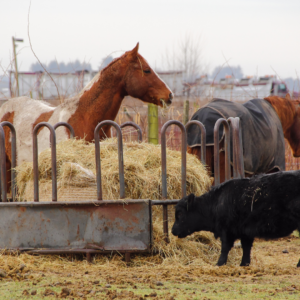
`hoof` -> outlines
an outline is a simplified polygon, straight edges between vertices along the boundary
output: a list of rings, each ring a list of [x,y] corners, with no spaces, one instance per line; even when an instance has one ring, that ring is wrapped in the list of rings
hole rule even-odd
[[[300,267],[300,259],[297,265],[297,267]]]

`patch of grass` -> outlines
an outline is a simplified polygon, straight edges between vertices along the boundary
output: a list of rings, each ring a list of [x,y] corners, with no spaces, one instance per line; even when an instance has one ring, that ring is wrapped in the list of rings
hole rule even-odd
[[[137,283],[130,281],[119,284],[110,284],[103,280],[96,280],[94,275],[87,275],[82,278],[76,278],[71,280],[67,277],[56,276],[46,277],[42,280],[38,282],[34,281],[11,281],[3,280],[0,285],[1,299],[39,299],[45,297],[48,299],[55,299],[61,296],[63,289],[67,289],[71,293],[65,298],[84,299],[168,299],[184,300],[189,299],[197,300],[196,299],[263,299],[299,299],[300,295],[300,287],[297,276],[285,276],[278,277],[266,276],[260,277],[259,282],[254,277],[250,276],[239,278],[215,278],[208,276],[197,278],[193,278],[193,282],[182,282],[180,277],[176,280],[169,280],[158,283],[152,280],[150,283],[140,282],[137,278]],[[35,291],[35,295],[30,294]]]

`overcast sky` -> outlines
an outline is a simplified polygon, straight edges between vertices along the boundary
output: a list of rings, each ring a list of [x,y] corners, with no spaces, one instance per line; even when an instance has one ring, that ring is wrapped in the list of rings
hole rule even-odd
[[[68,62],[77,60],[91,62],[93,69],[97,69],[102,59],[114,51],[131,49],[140,41],[140,52],[153,67],[160,67],[161,60],[167,49],[173,49],[186,34],[196,38],[201,36],[204,63],[209,66],[209,72],[229,59],[229,65],[240,65],[245,75],[256,75],[274,74],[273,68],[281,78],[300,76],[300,0],[145,0],[94,0],[79,1],[75,0],[32,0],[30,15],[30,35],[33,48],[40,60],[46,63],[56,58],[60,62]],[[18,60],[20,70],[27,71],[36,60],[30,49],[27,30],[28,22],[28,12],[30,1],[24,0],[2,0],[0,12],[0,61],[4,68],[8,68],[12,51],[12,36],[25,39],[18,48],[19,53]],[[113,56],[119,56],[123,52],[117,52]]]

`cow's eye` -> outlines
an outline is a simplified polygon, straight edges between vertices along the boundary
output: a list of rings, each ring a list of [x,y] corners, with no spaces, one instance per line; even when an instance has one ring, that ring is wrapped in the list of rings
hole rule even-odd
[[[181,212],[180,211],[177,215],[177,218],[180,219],[183,217],[183,213]]]
[[[152,72],[148,69],[143,71],[145,72],[144,73],[150,74]]]

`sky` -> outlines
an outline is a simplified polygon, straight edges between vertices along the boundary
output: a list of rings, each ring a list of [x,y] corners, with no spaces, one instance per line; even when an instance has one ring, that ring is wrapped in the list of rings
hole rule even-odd
[[[72,0],[1,0],[0,5],[0,62],[3,69],[11,69],[10,64],[12,53],[12,36],[24,39],[23,43],[18,43],[18,63],[20,71],[29,71],[31,64],[37,61],[30,48],[28,34],[28,13],[30,5],[29,27],[30,37],[33,49],[41,62],[48,63],[52,60],[68,63],[77,59],[91,63],[93,69],[97,70],[103,58],[112,53],[114,57],[120,56],[123,52],[132,49],[138,41],[140,45],[139,52],[153,68],[161,68],[163,56],[177,48],[179,43],[187,36],[200,40],[203,64],[207,67],[207,72],[212,72],[215,67],[227,63],[232,66],[240,65],[245,75],[257,75],[276,74],[281,78],[300,77],[300,0],[143,0],[122,0],[96,1],[88,0],[82,1]]]

